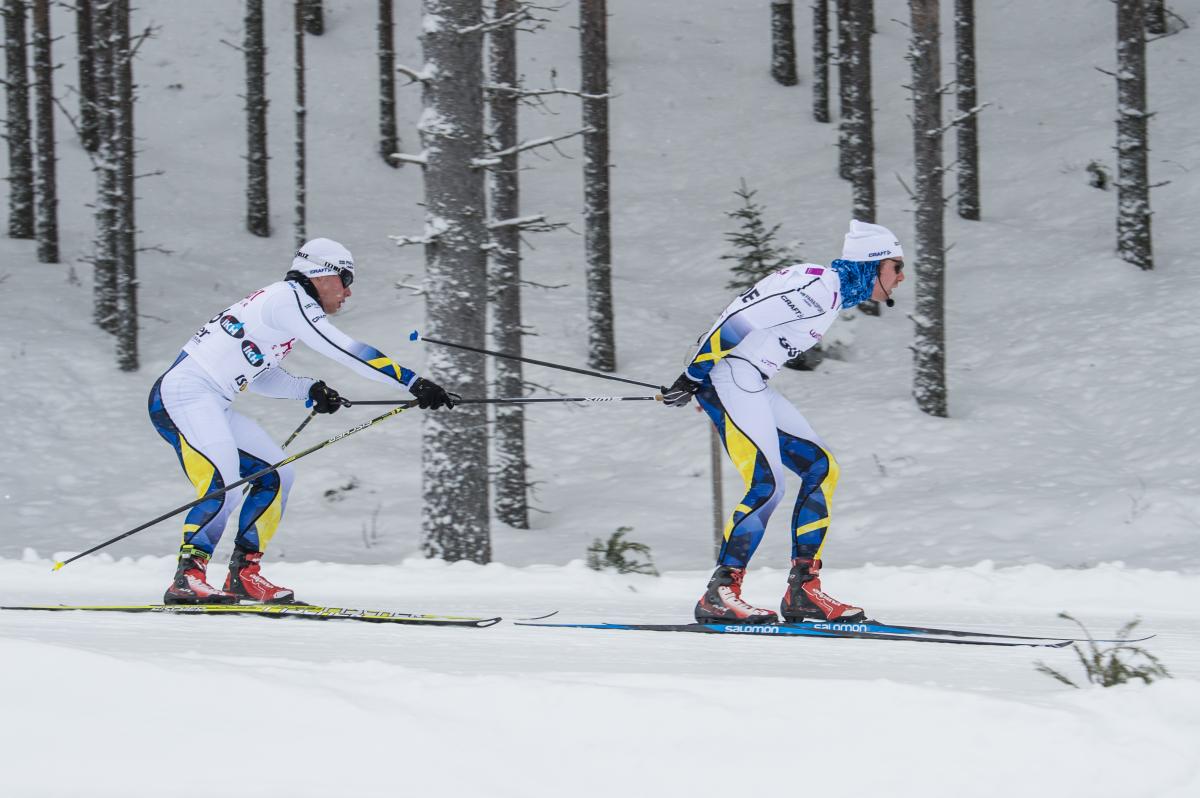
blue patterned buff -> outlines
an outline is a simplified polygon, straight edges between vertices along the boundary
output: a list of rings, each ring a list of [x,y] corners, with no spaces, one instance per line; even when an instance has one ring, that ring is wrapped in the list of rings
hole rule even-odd
[[[838,274],[841,284],[841,291],[843,296],[841,309],[849,309],[862,302],[870,299],[878,273],[881,261],[877,260],[869,261],[852,261],[840,259],[835,259],[829,266]]]

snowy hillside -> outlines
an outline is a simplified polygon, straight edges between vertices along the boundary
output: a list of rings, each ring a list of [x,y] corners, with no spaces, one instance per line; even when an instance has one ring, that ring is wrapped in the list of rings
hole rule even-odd
[[[1113,167],[1114,83],[1114,6],[1107,0],[977,2],[980,88],[983,222],[946,217],[949,420],[923,416],[911,401],[912,275],[884,318],[839,321],[849,358],[775,380],[829,442],[842,469],[826,556],[828,589],[892,621],[1065,633],[1054,613],[1068,609],[1105,634],[1136,615],[1176,679],[1139,690],[1072,691],[1033,671],[1033,659],[1072,669],[1073,653],[842,641],[753,640],[498,627],[475,631],[129,616],[90,618],[0,613],[0,795],[204,795],[235,784],[265,795],[392,795],[406,787],[431,795],[764,795],[803,788],[823,795],[1001,795],[1188,796],[1200,793],[1200,438],[1195,421],[1200,378],[1200,226],[1200,115],[1195,102],[1200,0],[1167,3],[1191,27],[1149,46],[1149,88],[1156,271],[1144,274],[1114,257],[1115,194],[1090,187],[1083,167],[1094,158]],[[146,392],[198,325],[239,297],[282,276],[291,255],[291,5],[267,3],[274,237],[244,233],[242,59],[240,2],[137,2],[134,27],[159,26],[137,61],[139,172],[163,171],[138,183],[142,281],[142,370],[117,372],[110,338],[91,325],[92,176],[87,158],[59,117],[61,265],[37,264],[33,242],[0,239],[0,355],[7,410],[0,418],[0,604],[154,601],[168,582],[179,522],[167,521],[51,575],[50,565],[191,499],[190,488],[145,415]],[[303,460],[268,571],[309,600],[414,611],[536,615],[554,609],[580,620],[685,620],[712,564],[707,422],[699,413],[643,403],[529,409],[529,450],[538,508],[529,532],[493,525],[496,565],[443,564],[420,559],[420,417],[408,413]],[[801,86],[783,89],[768,78],[767,2],[609,0],[614,182],[614,283],[619,373],[637,380],[670,383],[694,342],[728,300],[727,213],[743,177],[806,261],[827,262],[838,254],[850,207],[849,185],[836,177],[836,127],[811,121],[808,4],[797,3]],[[326,35],[309,38],[309,232],[344,241],[359,263],[353,298],[337,325],[420,372],[425,354],[406,337],[423,322],[421,250],[395,247],[387,236],[421,232],[421,185],[417,168],[387,169],[376,155],[375,3],[326,0]],[[570,223],[572,229],[531,238],[525,276],[558,289],[526,293],[530,357],[584,366],[586,346],[579,143],[568,140],[557,154],[525,159],[523,210]],[[908,116],[907,3],[879,1],[874,53],[879,222],[895,229],[914,261],[911,204],[912,143]],[[521,38],[522,70],[529,86],[577,85],[576,2],[567,3],[544,32]],[[652,548],[662,579],[595,574],[579,564],[589,543],[623,526]],[[746,585],[751,600],[771,603],[783,589],[789,495],[764,539]],[[326,379],[351,399],[389,399],[387,392],[299,348],[287,368]],[[246,395],[238,405],[282,441],[307,414],[302,406]],[[523,137],[566,132],[580,126],[577,104],[566,98],[522,117]],[[72,106],[74,19],[54,8],[59,94]],[[419,66],[420,3],[396,2],[398,63]],[[531,367],[527,378],[566,393],[621,393],[617,384]],[[294,445],[311,445],[370,417],[366,407],[316,419]],[[417,153],[418,88],[398,91],[404,150]],[[214,735],[201,766],[183,764],[199,727]],[[953,77],[949,0],[943,3],[943,80]],[[253,758],[220,743],[222,734],[241,739],[256,728]],[[742,494],[741,479],[726,465],[726,506]]]

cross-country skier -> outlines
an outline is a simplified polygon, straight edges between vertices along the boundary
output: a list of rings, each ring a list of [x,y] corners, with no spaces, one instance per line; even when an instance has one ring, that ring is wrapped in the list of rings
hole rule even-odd
[[[792,516],[792,565],[780,609],[785,622],[809,619],[851,621],[866,618],[863,609],[840,602],[823,592],[819,576],[821,550],[830,521],[830,503],[840,474],[836,460],[802,414],[767,382],[785,362],[818,343],[840,312],[869,299],[891,303],[891,293],[903,279],[903,251],[894,234],[885,227],[852,220],[840,258],[827,267],[806,263],[795,264],[768,275],[732,302],[702,339],[687,368],[663,394],[666,405],[682,408],[695,394],[723,440],[725,448],[748,487],[727,523],[716,569],[694,611],[697,621],[730,620],[747,623],[772,623],[779,620],[773,611],[752,606],[740,597],[745,570],[764,533],[770,515],[784,495],[785,467],[800,476],[802,484]]]
[[[346,401],[323,381],[291,375],[280,366],[297,340],[366,378],[406,388],[423,408],[452,408],[459,397],[398,364],[379,351],[342,333],[328,320],[350,296],[356,268],[350,251],[335,241],[319,237],[302,245],[284,279],[261,289],[213,316],[193,335],[171,367],[155,382],[149,397],[149,414],[158,433],[173,447],[186,474],[200,496],[213,493],[284,458],[282,450],[257,423],[231,409],[234,398],[244,390],[276,398],[301,400],[320,413],[335,413]],[[261,559],[280,522],[293,478],[292,468],[286,466],[252,481],[241,510],[235,546],[223,590],[206,582],[206,566],[241,495],[234,490],[196,505],[186,516],[175,578],[163,597],[167,604],[260,602],[292,603],[294,591],[270,583],[260,572]]]

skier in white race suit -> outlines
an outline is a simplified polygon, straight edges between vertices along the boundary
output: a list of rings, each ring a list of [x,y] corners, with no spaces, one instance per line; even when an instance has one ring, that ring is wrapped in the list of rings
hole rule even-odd
[[[184,346],[177,359],[155,383],[149,397],[149,412],[158,434],[175,449],[181,465],[200,499],[284,459],[282,450],[257,423],[231,408],[236,395],[247,390],[270,397],[303,401],[319,413],[335,413],[346,401],[323,381],[289,374],[281,364],[298,341],[366,378],[409,390],[423,408],[453,407],[458,397],[397,363],[378,350],[341,333],[329,320],[350,296],[356,267],[349,249],[330,239],[318,238],[303,244],[284,279],[254,292],[210,318]],[[176,574],[163,599],[168,604],[209,603],[231,604],[243,600],[268,603],[293,603],[294,591],[270,583],[261,573],[261,559],[282,518],[293,478],[292,467],[286,466],[253,480],[241,506],[234,549],[224,587],[220,590],[206,582],[206,566],[242,493],[232,490],[199,503],[186,514]]]
[[[785,362],[818,343],[842,311],[869,299],[891,303],[891,294],[903,279],[903,251],[893,232],[884,227],[852,220],[844,242],[842,257],[825,266],[800,262],[766,276],[732,302],[702,338],[686,369],[664,393],[665,404],[681,408],[695,395],[719,433],[726,449],[748,488],[727,522],[715,572],[694,611],[698,622],[774,623],[780,620],[774,611],[752,606],[741,597],[744,573],[765,531],[770,516],[784,495],[786,467],[803,480],[791,518],[792,564],[780,609],[784,622],[864,620],[865,610],[837,601],[822,590],[819,574],[822,548],[830,522],[830,505],[840,472],[832,453],[802,414],[768,383]]]

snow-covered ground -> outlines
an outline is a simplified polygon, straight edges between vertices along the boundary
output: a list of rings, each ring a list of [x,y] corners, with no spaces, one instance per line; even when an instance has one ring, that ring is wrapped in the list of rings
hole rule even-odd
[[[1149,46],[1152,180],[1157,270],[1143,274],[1113,257],[1115,195],[1088,187],[1084,167],[1093,158],[1113,168],[1113,82],[1113,5],[1107,0],[978,2],[984,221],[967,223],[947,213],[950,419],[926,418],[911,403],[911,279],[883,319],[852,318],[835,325],[849,358],[775,380],[830,442],[843,468],[827,555],[826,587],[887,621],[1066,633],[1055,613],[1067,609],[1104,634],[1137,615],[1174,679],[1145,688],[1073,691],[1034,671],[1034,660],[1076,669],[1070,650],[1005,650],[844,640],[770,640],[494,627],[482,630],[382,628],[354,623],[0,613],[0,795],[23,796],[196,794],[538,796],[747,794],[1192,796],[1200,793],[1200,438],[1194,421],[1200,377],[1200,226],[1200,115],[1194,103],[1200,0],[1168,3],[1192,27]],[[154,601],[167,584],[179,524],[167,521],[51,575],[50,565],[191,498],[174,457],[145,419],[145,393],[193,330],[219,308],[282,275],[290,250],[290,12],[268,7],[275,236],[263,241],[243,232],[242,57],[219,40],[240,40],[241,3],[142,0],[134,21],[161,27],[139,52],[141,171],[166,173],[139,182],[141,242],[142,287],[142,371],[117,373],[110,340],[90,324],[91,167],[62,124],[59,156],[63,265],[36,264],[33,243],[0,238],[0,454],[0,604]],[[696,412],[630,404],[529,409],[529,447],[538,508],[529,532],[494,526],[495,565],[419,560],[420,421],[408,413],[301,461],[287,517],[268,555],[268,574],[313,601],[351,606],[528,617],[556,609],[573,620],[685,620],[711,566],[707,422]],[[826,262],[837,254],[850,203],[848,185],[834,176],[836,128],[811,122],[807,59],[799,88],[774,86],[767,74],[767,3],[610,0],[616,307],[620,372],[639,381],[670,382],[695,338],[728,300],[727,212],[743,177],[805,259]],[[419,370],[424,356],[406,335],[423,320],[420,249],[395,249],[386,235],[421,231],[420,173],[383,167],[375,152],[374,3],[326,0],[328,33],[309,40],[309,232],[345,241],[360,264],[352,306],[338,326]],[[896,173],[911,185],[911,134],[907,114],[906,5],[878,3],[875,62],[879,221],[896,229],[915,261],[910,204]],[[532,358],[584,364],[582,239],[566,231],[532,238],[525,275],[563,288],[526,294]],[[572,160],[527,158],[522,209],[581,226],[578,142],[563,143]],[[528,84],[577,85],[573,2],[546,31],[521,39]],[[597,575],[579,564],[589,543],[623,526],[652,547],[662,578]],[[788,546],[785,524],[770,528],[748,579],[748,597],[770,605],[781,593]],[[351,398],[384,398],[385,392],[299,350],[288,368],[324,378]],[[306,415],[302,407],[247,395],[238,406],[283,440]],[[418,2],[396,3],[399,62],[420,65]],[[525,113],[523,135],[561,133],[579,126],[576,105],[560,99],[553,114]],[[567,393],[624,392],[582,376],[530,368],[528,378]],[[310,445],[366,418],[354,409],[314,421],[295,445]],[[418,89],[399,93],[405,151],[417,152]],[[74,21],[56,6],[57,57],[70,65]],[[809,49],[806,7],[797,4],[799,52]],[[943,77],[951,79],[951,26],[946,16]],[[740,478],[725,470],[726,503],[740,495]],[[56,73],[64,94],[74,66]]]
[[[1138,606],[1150,647],[1179,677],[1147,688],[1070,690],[1034,670],[1036,660],[1078,677],[1079,668],[1071,649],[1003,649],[856,640],[758,639],[497,626],[479,630],[397,627],[295,620],[0,613],[0,661],[4,661],[0,746],[13,795],[77,795],[202,795],[244,784],[267,795],[601,796],[614,794],[669,796],[768,795],[801,788],[819,795],[1007,796],[1011,795],[1192,796],[1200,786],[1195,744],[1200,737],[1200,619],[1193,609],[1200,576],[1110,566],[1077,570],[982,565],[972,568],[867,567],[838,572],[837,584],[888,618],[1065,635],[1078,631],[1053,616],[1069,607],[1098,634],[1110,634]],[[352,605],[528,617],[558,608],[565,619],[671,621],[693,600],[703,572],[671,572],[658,579],[594,573],[581,566],[518,568],[410,560],[396,566],[293,562],[275,566],[277,577]],[[53,589],[48,560],[0,561],[5,602],[141,601],[159,589],[168,558],[81,562],[72,591]],[[776,600],[784,571],[762,568],[747,589],[751,599]]]

